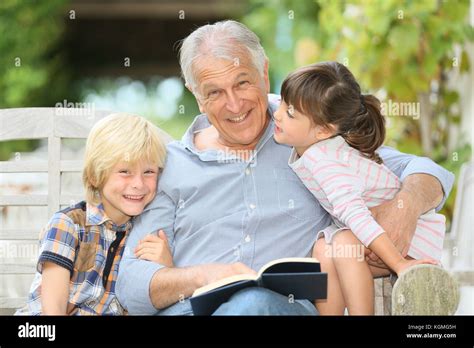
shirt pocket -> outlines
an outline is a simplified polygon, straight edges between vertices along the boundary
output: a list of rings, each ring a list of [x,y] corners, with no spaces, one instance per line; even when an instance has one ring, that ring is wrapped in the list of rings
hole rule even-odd
[[[274,169],[274,177],[276,188],[279,210],[289,216],[299,220],[316,220],[321,217],[320,214],[319,204],[315,197],[309,192],[295,173],[290,169],[280,168],[282,169]]]
[[[98,251],[99,246],[96,242],[86,243],[82,242],[84,243],[80,243],[79,249],[76,257],[75,264],[75,269],[79,272],[86,272],[95,266],[96,258]]]

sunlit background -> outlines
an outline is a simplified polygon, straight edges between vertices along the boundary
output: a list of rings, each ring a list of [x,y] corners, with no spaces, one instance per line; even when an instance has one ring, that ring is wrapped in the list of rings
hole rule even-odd
[[[457,181],[461,166],[471,160],[474,131],[473,100],[474,61],[473,30],[474,5],[472,1],[462,0],[437,1],[366,0],[350,1],[328,0],[216,0],[204,1],[182,0],[103,0],[51,0],[47,1],[1,0],[0,5],[0,108],[69,106],[69,104],[90,103],[97,109],[129,112],[145,116],[176,139],[180,138],[199,111],[193,97],[186,89],[180,76],[177,43],[200,25],[228,18],[242,21],[258,34],[270,60],[271,92],[278,93],[283,79],[293,68],[319,61],[336,60],[348,66],[360,82],[364,93],[373,93],[387,105],[401,105],[408,102],[419,106],[419,115],[399,115],[393,108],[386,111],[388,135],[385,143],[407,153],[427,156],[456,174]],[[36,140],[0,142],[0,161],[14,160],[16,155],[25,158],[39,158],[47,151],[45,142]],[[25,189],[27,193],[44,191],[47,179],[34,174],[16,175],[0,174],[2,194]],[[448,231],[452,223],[457,191],[455,186],[442,212],[448,217]],[[70,141],[63,158],[80,156],[83,142]],[[64,177],[63,185],[72,192],[80,182],[80,177]],[[3,224],[13,224],[3,208]],[[11,208],[10,215],[25,216]],[[474,312],[472,303],[465,308]]]

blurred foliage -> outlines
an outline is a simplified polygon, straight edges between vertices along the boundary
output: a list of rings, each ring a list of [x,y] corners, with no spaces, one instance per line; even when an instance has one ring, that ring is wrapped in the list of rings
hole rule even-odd
[[[71,91],[66,87],[69,85],[70,75],[63,64],[59,46],[64,28],[65,6],[66,0],[35,1],[31,0],[1,0],[0,5],[0,108],[24,107],[33,106],[52,106],[68,92],[68,98],[71,98]],[[11,152],[30,150],[36,146],[38,141],[0,142],[0,160],[7,160]]]
[[[474,31],[468,22],[469,0],[434,1],[366,0],[345,1],[339,0],[251,0],[248,13],[243,20],[261,39],[270,61],[271,82],[278,87],[273,90],[278,91],[282,79],[294,68],[319,61],[336,60],[348,66],[360,83],[363,91],[369,90],[381,97],[382,101],[398,103],[417,102],[420,106],[420,117],[389,117],[387,143],[404,152],[428,156],[457,175],[461,165],[471,157],[471,149],[460,129],[461,110],[458,92],[448,88],[448,77],[454,73],[461,74],[470,70],[465,44],[474,39]],[[450,221],[455,194],[454,189],[443,211]],[[449,139],[454,134],[456,139]]]

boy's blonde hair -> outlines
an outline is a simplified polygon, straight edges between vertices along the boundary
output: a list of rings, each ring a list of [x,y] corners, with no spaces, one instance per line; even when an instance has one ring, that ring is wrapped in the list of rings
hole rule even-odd
[[[110,174],[110,170],[118,163],[122,161],[128,162],[133,165],[143,160],[156,164],[159,169],[163,168],[166,157],[166,147],[158,132],[157,128],[153,124],[142,117],[124,113],[116,113],[107,116],[95,124],[88,137],[86,144],[83,174],[83,182],[86,194],[86,201],[97,205],[100,201],[100,197],[99,192],[103,187]]]

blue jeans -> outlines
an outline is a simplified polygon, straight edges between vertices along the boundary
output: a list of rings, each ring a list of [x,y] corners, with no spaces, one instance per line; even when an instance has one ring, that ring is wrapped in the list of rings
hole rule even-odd
[[[212,315],[317,315],[319,314],[313,304],[307,300],[299,300],[289,301],[289,298],[280,294],[264,288],[254,287],[250,287],[242,290],[236,293],[226,302],[221,305]]]

